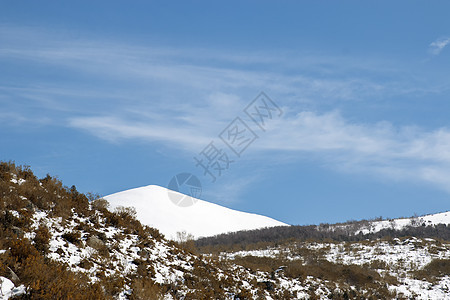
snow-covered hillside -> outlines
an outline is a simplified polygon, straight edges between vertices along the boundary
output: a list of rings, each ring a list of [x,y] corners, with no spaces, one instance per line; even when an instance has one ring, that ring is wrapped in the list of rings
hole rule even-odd
[[[256,257],[268,261],[277,259],[287,264],[299,261],[303,266],[307,266],[309,260],[317,260],[324,264],[329,261],[335,269],[341,266],[359,266],[368,270],[376,270],[375,276],[384,276],[387,288],[391,294],[392,299],[450,299],[450,275],[448,271],[440,272],[439,276],[433,277],[432,273],[437,274],[431,266],[440,265],[446,265],[450,257],[450,244],[445,242],[441,243],[432,239],[418,239],[413,237],[411,238],[354,242],[293,242],[278,246],[247,251],[229,252],[222,252],[220,256],[222,260],[235,261],[254,261]],[[291,279],[287,280],[282,277],[285,272],[281,267],[277,273],[281,282],[291,291],[297,291],[296,297],[303,297],[302,288],[303,284]],[[320,299],[328,299],[331,288],[327,285],[327,279],[317,282],[316,296]],[[326,277],[326,271],[321,271],[322,277]],[[378,296],[378,300],[386,298]],[[350,297],[351,300],[359,297]],[[307,284],[313,286],[312,282]]]
[[[110,204],[112,209],[118,206],[135,207],[137,212],[137,218],[144,224],[156,228],[168,238],[175,238],[177,233],[183,231],[196,237],[212,236],[218,234],[242,230],[247,230],[277,226],[286,226],[289,225],[265,216],[233,210],[219,205],[200,200],[196,201],[194,205],[187,207],[181,207],[174,204],[169,198],[169,190],[160,186],[151,185],[124,191],[104,197]]]
[[[74,187],[68,188],[55,178],[48,176],[40,180],[27,168],[17,167],[12,163],[0,163],[0,299],[18,298],[23,299],[255,299],[450,299],[450,238],[447,226],[435,226],[446,239],[409,236],[397,238],[387,236],[351,241],[326,239],[324,234],[319,239],[293,238],[278,242],[261,241],[261,236],[252,244],[239,239],[237,245],[225,243],[201,247],[192,241],[176,242],[165,239],[159,231],[141,224],[130,209],[108,210],[105,199],[89,199]],[[136,199],[148,204],[147,211],[151,211],[154,202],[164,198],[165,188],[147,187],[125,192],[135,203],[126,202],[127,197],[120,197],[120,204],[137,206]],[[245,222],[256,217],[199,201],[204,213],[229,212],[228,220],[241,221],[234,215],[241,215]],[[446,213],[412,219],[412,223],[425,228],[423,221],[440,224],[447,220]],[[299,230],[294,226],[265,229],[271,231]],[[232,235],[249,234],[258,236],[258,232],[250,231]],[[369,221],[360,221],[360,225],[368,226]],[[149,195],[155,198],[151,201],[145,201]],[[176,218],[173,212],[167,219]],[[346,235],[337,235],[342,239]]]
[[[333,230],[340,228],[342,229],[347,228],[355,234],[361,233],[364,234],[376,233],[384,229],[388,229],[401,230],[410,227],[431,226],[435,226],[441,224],[450,225],[450,211],[439,213],[413,217],[374,221],[359,221],[355,223],[343,224],[339,224],[333,225],[329,228]]]
[[[376,221],[371,223],[366,229],[362,230],[363,234],[377,232],[383,229],[393,228],[394,229],[400,230],[408,226],[430,226],[434,225],[443,224],[450,225],[450,211],[447,212],[427,215],[419,217],[406,218],[402,218],[391,220]]]

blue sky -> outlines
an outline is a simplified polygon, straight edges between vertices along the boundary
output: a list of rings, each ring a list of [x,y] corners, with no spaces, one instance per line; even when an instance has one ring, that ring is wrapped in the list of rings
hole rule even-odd
[[[266,1],[220,2],[78,1],[74,3],[51,1],[28,2],[0,1],[0,159],[28,165],[41,177],[49,173],[84,192],[95,192],[105,195],[126,189],[152,184],[167,186],[171,177],[180,172],[191,172],[198,176],[203,185],[203,199],[236,209],[263,214],[293,224],[306,224],[376,217],[396,217],[437,212],[450,209],[450,23],[448,2],[388,1],[300,2],[296,1],[270,2]],[[265,132],[252,127],[259,136],[213,184],[193,160],[211,141],[228,152],[217,135],[236,117],[246,118],[243,110],[262,90],[283,109],[283,115],[270,121]]]

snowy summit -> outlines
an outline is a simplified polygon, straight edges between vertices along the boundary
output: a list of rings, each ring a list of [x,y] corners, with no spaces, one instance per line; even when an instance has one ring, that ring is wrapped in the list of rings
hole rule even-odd
[[[119,206],[132,207],[136,208],[137,214],[137,218],[144,224],[156,228],[168,238],[175,239],[177,232],[185,232],[192,235],[196,238],[243,230],[249,230],[267,227],[282,226],[289,226],[287,224],[265,216],[233,210],[225,207],[202,200],[197,200],[194,205],[187,207],[181,207],[174,204],[169,197],[169,189],[154,185],[147,186],[128,190],[109,195],[104,197],[110,204],[112,209]]]

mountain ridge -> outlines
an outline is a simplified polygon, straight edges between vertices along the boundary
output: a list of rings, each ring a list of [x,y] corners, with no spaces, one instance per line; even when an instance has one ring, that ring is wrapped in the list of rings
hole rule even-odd
[[[180,207],[173,203],[169,197],[169,193],[182,194],[157,185],[149,185],[118,192],[104,197],[110,204],[112,209],[122,206],[131,206],[135,208],[137,213],[137,217],[143,224],[155,227],[168,238],[174,239],[178,232],[185,232],[192,235],[196,238],[243,230],[250,230],[268,227],[283,226],[290,226],[287,224],[269,217],[253,213],[239,211],[206,201],[194,198],[194,205],[187,207]]]

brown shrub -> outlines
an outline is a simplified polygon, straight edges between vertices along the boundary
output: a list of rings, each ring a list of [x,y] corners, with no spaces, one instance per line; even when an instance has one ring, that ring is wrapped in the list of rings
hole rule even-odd
[[[380,275],[375,271],[356,265],[345,265],[333,263],[325,260],[317,260],[319,261],[304,265],[299,261],[286,262],[287,266],[285,273],[287,276],[295,278],[305,278],[306,276],[310,276],[335,282],[342,281],[350,285],[363,286],[373,283],[377,280],[381,279]]]
[[[88,216],[90,214],[89,205],[89,201],[87,197],[83,194],[78,192],[75,186],[73,185],[68,191],[69,196],[71,205],[75,212],[80,215],[84,216]]]
[[[94,198],[96,199],[91,201],[92,208],[99,211],[103,213],[104,212],[108,210],[109,206],[109,202],[106,200],[102,198]],[[96,197],[88,195],[88,198],[92,197]]]
[[[88,270],[94,266],[94,264],[90,261],[87,259],[85,258],[81,260],[78,265],[81,268],[83,268]]]
[[[114,276],[103,277],[100,282],[107,296],[111,296],[112,297],[116,296],[120,293],[124,286],[125,282],[124,278],[118,275],[112,275]]]
[[[48,229],[45,225],[41,224],[35,232],[35,236],[33,240],[35,248],[40,252],[44,254],[48,252],[49,246],[49,241],[51,237],[51,235]]]
[[[104,299],[103,293],[99,286],[89,284],[88,280],[85,276],[74,273],[70,271],[62,264],[52,261],[45,262],[44,257],[30,257],[21,265],[19,276],[22,280],[26,282],[27,288],[26,299]]]
[[[75,230],[67,233],[64,233],[64,234],[60,236],[67,241],[73,244],[79,245],[81,241],[80,242],[81,235],[79,231]]]
[[[235,263],[245,267],[253,271],[257,271],[270,272],[274,271],[279,267],[285,264],[284,263],[284,262],[280,260],[275,258],[267,257],[247,256],[241,257],[237,256],[234,260]]]
[[[3,272],[9,268],[12,269],[19,278],[21,283],[25,285],[27,289],[25,294],[21,297],[25,299],[103,299],[105,298],[99,285],[91,285],[85,275],[76,274],[67,269],[63,264],[50,260],[44,258],[36,249],[28,239],[21,240],[11,240],[9,243],[10,250],[7,255],[2,256],[1,268]]]
[[[21,263],[30,257],[34,257],[39,256],[39,252],[36,249],[30,242],[28,239],[17,239],[11,241],[9,246],[11,255],[19,263]]]
[[[159,285],[148,278],[140,278],[134,280],[131,285],[132,292],[130,296],[130,300],[159,300],[163,299],[162,289]]]

